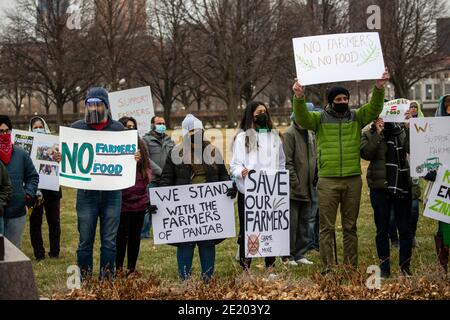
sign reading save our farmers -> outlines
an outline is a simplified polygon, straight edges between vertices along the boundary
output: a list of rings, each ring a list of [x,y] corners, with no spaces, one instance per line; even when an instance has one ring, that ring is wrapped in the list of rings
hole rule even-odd
[[[222,182],[175,186],[171,187],[149,188],[151,203],[158,208],[157,213],[152,215],[152,222],[155,244],[176,243],[195,241],[230,238],[235,236],[234,200],[226,195],[227,191],[232,185],[231,181]]]
[[[126,90],[123,90],[109,93],[109,97],[112,116],[114,120],[118,120],[124,116],[136,118],[139,135],[142,136],[151,130],[151,119],[154,115],[154,108],[152,98],[151,89],[148,85],[147,87],[143,87]]]
[[[383,111],[381,112],[380,117],[386,122],[409,122],[405,118],[405,114],[409,109],[410,105],[410,101],[407,99],[396,99],[386,102],[384,105]]]
[[[385,68],[381,45],[378,32],[370,32],[368,33],[351,33],[324,35],[298,38],[293,39],[294,53],[297,77],[302,85],[308,85],[343,81],[377,79],[381,78]]]
[[[442,166],[437,172],[436,179],[430,192],[428,198],[424,212],[424,216],[450,224],[450,166]]]
[[[409,131],[410,135],[410,171],[412,177],[416,177],[425,176],[429,171],[437,169],[444,164],[450,164],[450,117],[426,117],[424,118],[414,118],[410,119],[410,127]]]
[[[136,165],[135,154],[137,151],[137,131],[133,130],[118,132],[98,131],[82,130],[64,127],[60,127],[60,148],[61,152],[60,175],[60,185],[81,189],[94,190],[121,190],[135,185],[136,171]]]
[[[287,170],[277,171],[259,171],[251,170],[245,180],[245,257],[254,257],[289,256],[290,252],[290,240],[289,236],[290,232],[289,197],[289,175]]]

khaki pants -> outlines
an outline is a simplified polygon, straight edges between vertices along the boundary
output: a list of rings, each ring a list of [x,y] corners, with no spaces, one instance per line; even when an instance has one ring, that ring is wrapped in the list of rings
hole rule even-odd
[[[334,178],[319,178],[317,187],[319,196],[319,200],[320,248],[320,254],[322,263],[325,269],[329,269],[335,264],[336,258],[334,254],[335,224],[336,224],[337,210],[340,203],[341,217],[343,232],[344,254],[344,264],[351,265],[356,268],[358,262],[357,253],[358,249],[357,226],[357,220],[359,213],[362,183],[361,176],[352,176],[354,177]]]

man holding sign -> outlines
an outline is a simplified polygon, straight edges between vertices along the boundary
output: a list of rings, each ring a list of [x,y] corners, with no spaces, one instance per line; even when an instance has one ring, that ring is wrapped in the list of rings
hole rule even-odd
[[[386,69],[381,79],[377,81],[370,102],[356,110],[350,110],[348,105],[350,94],[344,87],[333,87],[328,92],[328,104],[323,112],[311,112],[307,110],[304,87],[296,80],[293,86],[294,95],[293,99],[294,121],[306,129],[316,131],[318,158],[318,171],[319,179],[318,183],[320,224],[320,249],[321,259],[327,273],[338,258],[334,256],[335,240],[335,226],[338,205],[341,207],[342,222],[344,237],[344,263],[357,267],[357,219],[359,212],[362,185],[359,148],[362,128],[377,118],[383,108],[384,94],[384,86],[389,80],[389,73]]]

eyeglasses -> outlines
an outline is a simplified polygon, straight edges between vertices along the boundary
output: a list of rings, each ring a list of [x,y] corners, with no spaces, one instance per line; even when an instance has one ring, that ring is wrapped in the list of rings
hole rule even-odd
[[[11,130],[7,129],[0,129],[0,134],[7,134],[11,132]]]

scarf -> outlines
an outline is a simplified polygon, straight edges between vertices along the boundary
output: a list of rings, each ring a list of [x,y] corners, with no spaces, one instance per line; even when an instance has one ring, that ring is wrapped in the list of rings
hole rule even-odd
[[[9,164],[10,163],[13,146],[11,140],[11,134],[4,134],[0,135],[0,159],[4,164],[5,166]]]
[[[91,124],[89,125],[93,128],[98,131],[100,131],[104,129],[108,124],[108,119],[105,120],[99,123]]]
[[[400,126],[395,125],[391,128],[386,128],[382,131],[387,145],[386,158],[386,178],[388,191],[389,195],[396,197],[401,198],[407,193],[410,186],[409,179],[409,169],[406,157],[406,153],[400,141],[400,136],[403,130]]]

